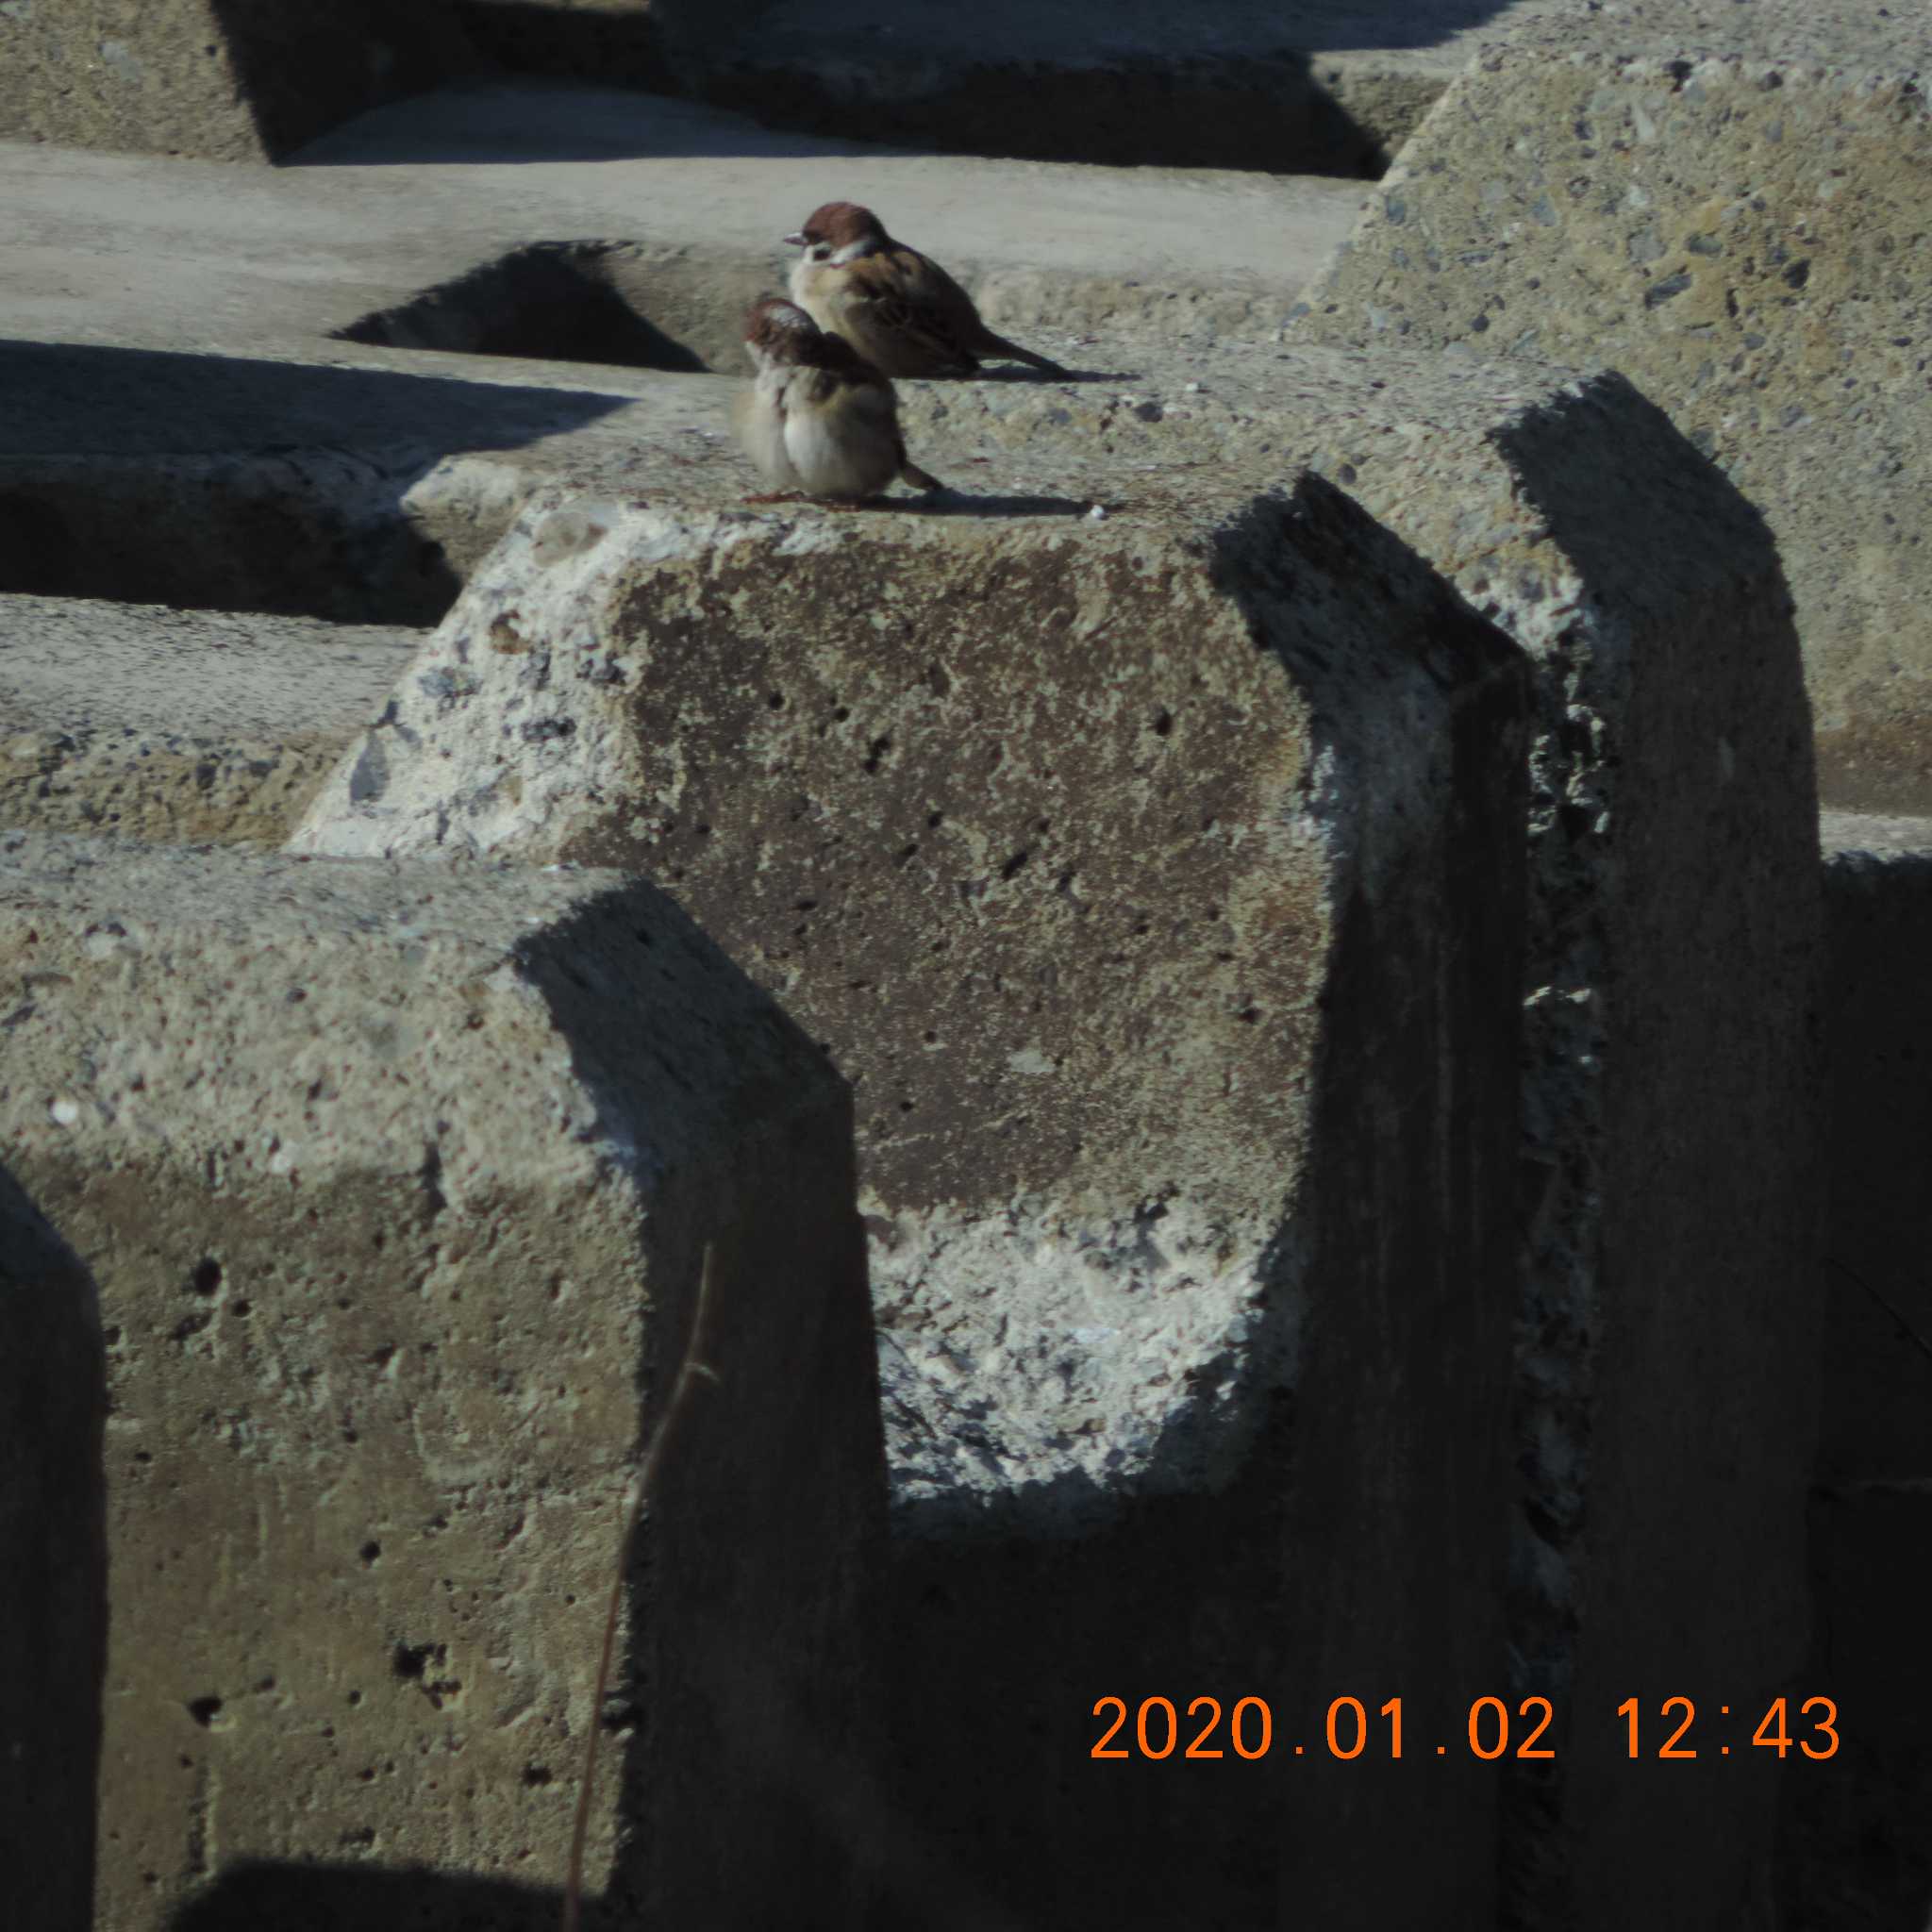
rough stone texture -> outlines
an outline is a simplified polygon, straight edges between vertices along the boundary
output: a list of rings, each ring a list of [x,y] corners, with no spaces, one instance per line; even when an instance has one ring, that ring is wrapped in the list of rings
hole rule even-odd
[[[8,1924],[18,1932],[87,1932],[92,1925],[107,1594],[102,1466],[104,1368],[98,1301],[90,1274],[8,1171],[0,1167],[0,1841],[8,1847]]]
[[[778,0],[752,35],[718,44],[689,67],[691,84],[774,125],[864,134],[923,148],[1128,165],[1157,163],[1351,175],[1376,174],[1484,38],[1505,24],[1559,12],[1550,0],[1197,0],[1178,8],[1168,0],[984,0],[971,8],[930,0]]]
[[[1139,1494],[1243,1487],[1210,1588],[1224,1614],[1166,1668],[1266,1687],[1287,1725],[1375,1670],[1465,1699],[1501,1665],[1501,1600],[1522,862],[1521,662],[1339,492],[1311,484],[1292,503],[1228,491],[1106,521],[658,509],[577,498],[532,510],[477,576],[398,693],[394,718],[347,758],[293,842],[308,850],[477,851],[625,864],[656,875],[809,1028],[854,1080],[894,1490],[908,1528],[1084,1526]],[[1493,1780],[1458,1764],[1434,1787],[1440,1854],[1365,1880],[1368,1817],[1332,1782],[1282,1838],[1279,1793],[1264,1773],[1232,1804],[1307,1900],[1489,1907]],[[937,1813],[992,1760],[957,1747],[958,1681],[988,1658],[925,1646],[936,1666],[906,1778]],[[1156,1587],[1174,1550],[1135,1521],[1070,1559],[1056,1614]],[[1148,1844],[1098,1792],[1050,1795],[1040,1826],[1097,1833],[1109,1892],[1148,1875]],[[1008,1753],[1029,1780],[1049,1750],[1062,1777],[1100,1683],[1076,1647],[1058,1659],[1053,1733]],[[1061,1920],[1096,1866],[1071,1839],[1046,1889]],[[994,1653],[1028,1699],[1044,1682],[1005,1644]],[[1375,1832],[1421,1801],[1394,1788]],[[1271,1421],[1286,1389],[1291,1441]]]
[[[1382,812],[1420,814],[1437,795],[1433,741],[1321,691],[1299,653],[1370,654],[1375,633],[1329,579],[1355,546],[1380,559],[1368,526],[1304,529],[1241,500],[1203,518],[1066,521],[663,512],[594,501],[533,511],[490,562],[307,818],[292,849],[348,853],[455,851],[630,865],[658,876],[824,1040],[857,1078],[884,1322],[918,1365],[903,1392],[920,1419],[900,1472],[904,1497],[958,1501],[1035,1484],[1107,1489],[1132,1474],[1191,1489],[1239,1457],[1242,1382],[1267,1384],[1299,1318],[1257,1303],[1292,1267],[1268,1256],[1303,1160],[1311,1001],[1333,940],[1324,902],[1342,894],[1321,827],[1324,798],[1363,824],[1334,834],[1388,891]],[[1339,770],[1367,748],[1320,749],[1336,733],[1374,731],[1390,802],[1358,793]],[[1412,586],[1390,622],[1467,652],[1451,613]],[[1037,1333],[979,1334],[974,1307],[1002,1280],[1031,1313]],[[1267,596],[1300,568],[1309,573],[1311,615]],[[983,1419],[964,1432],[952,1389],[961,1381]],[[1403,705],[1425,703],[1424,673],[1407,668]],[[1041,668],[1041,628],[1061,646]]]
[[[1648,405],[1614,377],[1566,388],[1540,371],[1461,368],[1390,350],[1371,356],[1283,352],[1271,389],[1244,389],[1239,369],[1133,391],[935,384],[909,400],[908,433],[940,425],[994,450],[992,475],[1011,475],[1083,421],[1107,459],[1063,478],[1152,491],[1142,464],[1316,460],[1524,642],[1541,672],[1533,942],[1522,1451],[1528,1477],[1516,1627],[1525,1690],[1547,1690],[1574,1731],[1541,1831],[1515,1835],[1543,1849],[1521,1876],[1529,1913],[1566,1909],[1538,1887],[1569,1860],[1611,1924],[1690,1890],[1720,1915],[1766,1865],[1772,1765],[1701,1765],[1668,1790],[1631,1780],[1609,1730],[1586,1730],[1580,1713],[1622,1702],[1629,1682],[1745,1674],[1765,1695],[1799,1659],[1806,1629],[1800,1516],[1815,1408],[1820,1094],[1803,1017],[1811,1005],[1820,940],[1809,732],[1787,592],[1765,527]],[[1712,1393],[1687,1336],[1748,1371]],[[1659,1848],[1655,1864],[1631,1862],[1616,1848],[1632,1830]]]
[[[1536,23],[1457,80],[1389,173],[1346,250],[1308,294],[1299,331],[1309,341],[1433,343],[1466,354],[1612,361],[1656,399],[1770,520],[1796,598],[1826,799],[1860,809],[1920,811],[1932,805],[1932,664],[1924,620],[1932,588],[1922,501],[1932,371],[1932,250],[1923,213],[1932,195],[1932,123],[1919,78],[1927,56],[1922,9],[1657,2]]]
[[[1557,1771],[1522,1770],[1519,1890],[1525,1912],[1641,1914],[1679,1894],[1720,1918],[1768,1868],[1773,1763],[1699,1764],[1668,1786],[1630,1775],[1613,1727],[1590,1722],[1645,1684],[1725,1678],[1764,1695],[1802,1660],[1807,1630],[1802,1515],[1817,1397],[1820,1091],[1807,1031],[1821,942],[1810,733],[1788,593],[1765,525],[1657,410],[1616,376],[1577,379],[1407,353],[1279,350],[1249,359],[1193,348],[1145,385],[908,384],[906,414],[916,455],[969,489],[1059,487],[1067,498],[975,496],[938,509],[941,517],[1075,511],[1089,488],[1118,516],[1155,513],[1171,493],[1242,469],[1319,463],[1524,644],[1539,671],[1536,772],[1519,1444],[1526,1482],[1513,1612],[1520,1694],[1549,1693],[1558,1707]],[[569,474],[591,488],[635,489],[645,477],[578,441]],[[679,493],[727,487],[728,457],[680,473]],[[1632,1835],[1657,1847],[1654,1863],[1626,1857]],[[1721,1358],[1736,1370],[1714,1387],[1705,1365]]]
[[[275,160],[334,124],[381,102],[431,86],[472,59],[442,0],[413,0],[405,8],[369,0],[333,0],[322,8],[294,0],[15,0],[0,10],[0,136],[118,150],[194,155],[224,160]]]
[[[854,1594],[882,1489],[845,1095],[814,1052],[658,891],[605,874],[502,875],[479,868],[356,866],[16,833],[0,835],[0,961],[19,998],[0,1071],[0,1125],[13,1172],[99,1285],[109,1355],[108,1505],[114,1594],[102,1791],[101,1923],[151,1927],[238,1860],[363,1860],[426,1869],[394,1922],[498,1925],[522,1919],[463,1913],[434,1870],[555,1886],[560,1877],[627,1469],[685,1345],[704,1244],[719,1255],[712,1354],[719,1374],[666,1474],[634,1581],[627,1664],[605,1718],[616,1739],[594,1823],[591,1872],[619,1912],[744,1924],[784,1917],[802,1884],[842,1924],[838,1855],[815,1819],[808,1773],[850,1743]]]
[[[308,619],[252,618],[82,600],[0,596],[0,824],[183,842],[205,841],[279,845],[347,741],[377,715],[421,638],[408,629],[332,626]]]
[[[1798,647],[1775,548],[1756,512],[1618,377],[1600,377],[1495,433],[1489,501],[1364,475],[1361,496],[1526,645],[1541,672],[1533,869],[1520,1443],[1527,1482],[1514,1622],[1519,1690],[1551,1696],[1557,1760],[1516,1774],[1507,1874],[1512,1923],[1547,1927],[1730,1924],[1768,1887],[1776,1764],[1703,1757],[1670,1782],[1636,1774],[1607,1715],[1627,1697],[1723,1681],[1737,1703],[1766,1705],[1800,1658],[1807,1626],[1802,1510],[1814,1441],[1823,1101],[1811,1029],[1821,950],[1815,788]]]
[[[1823,1013],[1832,1122],[1823,1430],[1811,1532],[1819,1625],[1804,1690],[1840,1704],[1843,1749],[1833,1761],[1796,1767],[1787,1781],[1783,1890],[1796,1926],[1874,1927],[1923,1923],[1932,1903],[1932,1687],[1924,1630],[1932,1536],[1932,1210],[1925,1181],[1932,1165],[1932,1021],[1924,995],[1924,961],[1932,952],[1932,822],[1827,814],[1824,827],[1829,971]]]

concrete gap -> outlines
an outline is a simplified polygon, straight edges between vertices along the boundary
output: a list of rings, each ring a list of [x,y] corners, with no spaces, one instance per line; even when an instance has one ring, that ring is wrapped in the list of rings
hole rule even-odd
[[[694,350],[658,326],[637,306],[634,284],[641,252],[631,244],[607,241],[541,242],[522,246],[393,307],[370,313],[333,334],[335,339],[398,348],[617,365],[674,373],[706,373],[709,365]]]
[[[170,458],[46,458],[17,462],[0,485],[0,594],[322,619],[333,624],[432,626],[453,603],[461,584],[440,541],[393,508],[394,489],[348,452],[265,452],[249,457],[222,454]]]

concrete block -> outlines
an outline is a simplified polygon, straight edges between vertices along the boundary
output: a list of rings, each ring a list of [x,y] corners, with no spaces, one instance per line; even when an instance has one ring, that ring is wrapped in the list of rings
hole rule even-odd
[[[1823,1158],[1820,1074],[1809,1032],[1822,947],[1810,732],[1788,591],[1765,524],[1627,382],[1400,352],[1260,351],[1256,361],[1193,349],[1141,385],[908,385],[908,438],[968,487],[1043,492],[966,502],[979,529],[1027,505],[1037,529],[1090,489],[1110,508],[1103,531],[1158,521],[1239,475],[1311,462],[1339,481],[1524,648],[1536,676],[1527,991],[1517,1450],[1524,1482],[1510,1609],[1518,1696],[1547,1694],[1557,1707],[1557,1771],[1513,1774],[1521,1895],[1556,1916],[1594,1895],[1629,1924],[1694,1874],[1701,1909],[1718,1913],[1768,1860],[1774,1766],[1710,1762],[1668,1788],[1632,1776],[1606,1711],[1654,1684],[1726,1678],[1765,1695],[1801,1659],[1808,1627],[1801,1522],[1815,1437]],[[622,730],[591,724],[572,664],[631,676],[602,638],[681,638],[696,617],[643,601],[634,622],[591,600],[548,684],[508,711],[516,675],[446,628],[427,658],[453,680],[446,716],[418,693],[407,722],[459,754],[441,760],[380,732],[332,780],[302,834],[379,850],[391,834],[375,813],[400,805],[408,841],[562,851],[563,825],[607,809],[574,786],[603,759],[610,796],[668,801],[637,810],[625,851],[679,893],[706,887],[724,810],[689,805],[674,711]],[[734,948],[795,1004],[819,974],[839,1011],[861,1013],[871,974],[803,914]],[[556,526],[538,563],[534,525],[517,541],[529,563],[475,580],[517,632],[525,583],[563,598],[631,511]],[[886,770],[906,738],[842,688],[820,723]],[[791,551],[747,583],[730,625],[799,620]],[[956,1399],[976,1451],[1015,1385],[1004,1359]],[[997,891],[998,868],[1027,845],[1018,820],[990,831],[954,878]],[[891,638],[901,605],[869,589],[810,617]],[[861,1117],[891,1117],[904,1068],[927,1066],[924,1022],[885,1081],[861,1085]],[[892,1435],[902,1483],[926,1457],[916,1404]],[[886,575],[920,641],[929,623],[908,567]],[[668,533],[663,593],[696,575],[686,537]],[[586,720],[581,733],[524,742],[555,704]],[[910,1253],[890,1249],[874,1242],[874,1281],[889,1288]],[[801,524],[799,557],[824,543],[837,520]],[[789,783],[789,763],[749,761],[758,785]],[[791,808],[813,824],[824,794],[800,783]],[[482,707],[456,696],[470,679],[507,695]],[[681,494],[722,486],[700,468],[679,476]],[[1654,1863],[1626,1857],[1632,1832],[1658,1848]],[[616,473],[588,461],[580,475],[609,489]],[[904,515],[893,525],[944,528],[947,518]],[[917,843],[911,821],[880,862]],[[1096,533],[1076,521],[1061,541],[1087,545]],[[1006,648],[1031,649],[1027,617]]]
[[[473,61],[450,11],[438,0],[393,8],[365,0],[338,0],[322,9],[280,0],[19,0],[0,14],[0,136],[108,149],[193,155],[225,160],[275,160],[330,125],[380,101],[422,90]]]
[[[626,1658],[602,1719],[614,1741],[593,1822],[591,1876],[619,1912],[746,1924],[784,1916],[803,1882],[842,1924],[842,1857],[815,1815],[811,1767],[838,1761],[863,1700],[848,1650],[882,1480],[845,1094],[818,1054],[656,891],[606,874],[502,875],[481,868],[358,866],[16,833],[0,835],[0,961],[24,996],[10,1018],[0,1115],[12,1170],[99,1285],[109,1353],[108,1499],[113,1608],[102,1788],[101,1923],[158,1927],[237,1861],[362,1861],[552,1887],[560,1881],[629,1460],[684,1349],[704,1245],[717,1249],[713,1354],[719,1376],[666,1473],[632,1579]]]
[[[1500,1670],[1522,865],[1522,669],[1515,655],[1336,491],[1312,483],[1291,501],[1207,489],[1156,514],[933,516],[659,508],[576,497],[531,511],[475,579],[376,728],[344,762],[291,842],[303,851],[456,853],[619,864],[653,874],[788,1006],[854,1081],[894,1493],[908,1533],[1064,1533],[1133,1514],[1132,1498],[1241,1489],[1212,1586],[1225,1623],[1168,1668],[1263,1686],[1282,1725],[1317,1721],[1339,1686],[1382,1673],[1464,1707]],[[1441,1856],[1367,1881],[1356,1784],[1306,1797],[1284,1837],[1280,1794],[1260,1771],[1241,1800],[1307,1900],[1468,1901],[1490,1897],[1491,1778],[1443,1767]],[[1125,1603],[1173,1554],[1130,1526],[1120,1542],[1083,1545],[1054,1615],[1089,1606],[1094,1651],[1062,1647],[1057,1719],[1008,1759],[1065,1762],[1096,1695],[1092,1657],[1141,1622]],[[1116,1800],[1100,1791],[1052,1794],[1037,1824],[1061,1841],[1045,1899],[1093,1869],[1088,1828],[1116,1854],[1108,1885],[1149,1874],[1150,1841],[1124,1842]],[[908,1788],[937,1811],[993,1762],[938,1724],[935,1680],[909,1722],[932,1731]],[[1042,1690],[1006,1642],[935,1664]],[[1421,1799],[1396,1779],[1376,1830]]]
[[[1642,1685],[1743,1676],[1766,1700],[1805,1654],[1807,1614],[1801,1523],[1816,1435],[1824,1144],[1823,1083],[1812,1024],[1823,975],[1812,727],[1790,593],[1773,532],[1724,475],[1625,380],[1402,348],[1274,350],[1272,384],[1238,350],[1186,343],[1133,386],[908,385],[905,431],[941,475],[974,475],[944,439],[986,452],[989,476],[1034,476],[1058,450],[1061,489],[1099,488],[1113,507],[1152,498],[1167,460],[1191,478],[1305,462],[1335,479],[1525,649],[1536,678],[1518,1450],[1525,1486],[1511,1622],[1523,1694],[1551,1695],[1566,1732],[1555,1773],[1514,1767],[1522,1910],[1551,1926],[1572,1908],[1533,1875],[1598,1898],[1606,1927],[1670,1912],[1697,1874],[1688,1923],[1707,1924],[1768,1868],[1774,1764],[1714,1759],[1669,1784],[1631,1777],[1615,1733],[1595,1722]]]
[[[1347,248],[1308,292],[1297,333],[1307,341],[1435,344],[1463,355],[1612,363],[1644,390],[1770,520],[1796,601],[1826,801],[1863,810],[1922,812],[1932,807],[1932,659],[1921,620],[1932,589],[1917,479],[1928,467],[1926,311],[1932,293],[1922,211],[1932,195],[1932,123],[1923,92],[1924,18],[1911,8],[1815,8],[1796,0],[1647,0],[1530,25],[1475,60],[1433,110],[1380,185]]]
[[[0,1167],[0,1843],[8,1847],[8,1920],[18,1932],[88,1932],[94,1920],[95,1795],[101,1740],[101,1692],[107,1632],[107,1574],[102,1453],[106,1407],[102,1334],[95,1283],[11,1174]]]
[[[406,628],[329,625],[309,619],[256,617],[87,600],[0,596],[0,824],[180,842],[206,841],[279,845],[346,742],[377,715],[421,638]]]

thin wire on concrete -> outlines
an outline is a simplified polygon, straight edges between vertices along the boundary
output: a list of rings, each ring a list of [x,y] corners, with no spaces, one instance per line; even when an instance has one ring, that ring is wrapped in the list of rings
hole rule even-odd
[[[1835,1257],[1828,1256],[1824,1258],[1860,1287],[1895,1323],[1904,1336],[1910,1340],[1928,1358],[1932,1360],[1932,1343],[1913,1326],[1909,1320],[1857,1271]]]
[[[702,1358],[712,1296],[713,1249],[708,1244],[704,1252],[699,1293],[684,1357],[669,1401],[649,1440],[623,1532],[610,1593],[590,1722],[584,1767],[576,1807],[562,1911],[561,1932],[578,1932],[584,1854],[602,1725],[602,1711],[609,1677],[625,1583],[641,1518],[653,1491],[668,1443],[688,1407],[691,1391],[700,1377],[717,1384],[719,1376]]]

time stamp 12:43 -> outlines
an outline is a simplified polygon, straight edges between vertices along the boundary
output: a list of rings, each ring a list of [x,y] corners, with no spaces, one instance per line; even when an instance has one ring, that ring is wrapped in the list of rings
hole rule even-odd
[[[1530,1695],[1512,1708],[1499,1696],[1481,1696],[1441,1728],[1456,1733],[1453,1744],[1435,1736],[1421,1745],[1406,1737],[1404,1699],[1394,1696],[1374,1710],[1354,1696],[1335,1697],[1308,1738],[1277,1743],[1273,1711],[1265,1699],[1244,1695],[1226,1708],[1213,1696],[1196,1696],[1183,1707],[1164,1695],[1144,1696],[1136,1707],[1111,1694],[1096,1701],[1092,1714],[1103,1727],[1089,1755],[1099,1760],[1257,1760],[1275,1751],[1345,1760],[1469,1754],[1480,1759],[1554,1759],[1557,1754],[1549,1732],[1556,1712],[1549,1699]],[[1838,1706],[1828,1697],[1775,1698],[1760,1711],[1707,1707],[1702,1719],[1693,1699],[1679,1694],[1649,1708],[1633,1696],[1617,1707],[1629,1758],[1680,1761],[1769,1750],[1781,1759],[1794,1750],[1812,1759],[1828,1759],[1840,1750]]]

